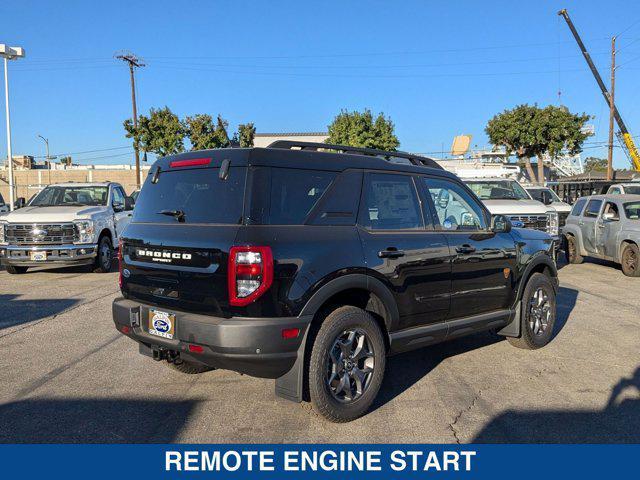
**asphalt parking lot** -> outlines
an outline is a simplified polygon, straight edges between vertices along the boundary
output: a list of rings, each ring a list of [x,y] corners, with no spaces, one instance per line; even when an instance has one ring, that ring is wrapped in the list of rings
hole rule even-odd
[[[549,346],[534,352],[517,349],[490,332],[390,358],[380,397],[369,415],[344,426],[326,422],[307,405],[299,405],[274,397],[272,381],[252,378],[227,371],[214,371],[199,375],[185,376],[138,354],[136,344],[116,332],[111,319],[111,302],[118,294],[117,273],[103,274],[85,273],[80,270],[44,270],[13,276],[0,269],[0,442],[301,442],[346,442],[351,443],[396,442],[446,443],[453,442],[640,442],[640,279],[626,278],[613,264],[590,262],[580,265],[564,265],[560,271],[559,318],[554,339]]]

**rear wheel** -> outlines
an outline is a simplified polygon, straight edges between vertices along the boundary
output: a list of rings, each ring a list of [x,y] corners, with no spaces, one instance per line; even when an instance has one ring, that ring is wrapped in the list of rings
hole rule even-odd
[[[566,238],[566,243],[565,254],[567,262],[573,264],[580,264],[585,260],[580,254],[578,248],[577,242],[574,236],[568,235]]]
[[[521,315],[521,334],[519,338],[508,337],[508,342],[517,347],[527,349],[536,349],[545,346],[551,339],[556,317],[556,294],[549,277],[541,273],[534,273],[529,279],[523,293]]]
[[[168,362],[169,367],[175,370],[185,374],[197,374],[204,373],[215,369],[213,367],[209,367],[205,365],[178,359],[174,361],[169,363]]]
[[[631,277],[640,277],[640,251],[637,245],[633,244],[627,244],[622,252],[621,261],[622,270],[625,275]]]
[[[29,267],[8,265],[7,267],[6,265],[6,269],[9,274],[23,274],[27,272],[28,268]]]
[[[113,246],[111,241],[109,237],[105,235],[106,236],[101,237],[98,244],[98,248],[97,255],[95,259],[93,267],[93,271],[97,273],[105,273],[110,272],[113,258]]]
[[[333,422],[345,422],[353,420],[364,414],[369,408],[378,394],[384,375],[386,356],[385,345],[381,330],[371,314],[361,309],[350,306],[343,306],[330,313],[323,322],[313,343],[309,366],[309,389],[312,405],[322,415]]]

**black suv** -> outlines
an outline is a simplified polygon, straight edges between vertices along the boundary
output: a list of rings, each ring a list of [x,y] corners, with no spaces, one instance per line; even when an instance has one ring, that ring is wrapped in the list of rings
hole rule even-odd
[[[277,141],[268,148],[230,149],[191,152],[160,159],[151,168],[120,246],[120,283],[123,296],[112,303],[116,329],[139,343],[140,351],[186,374],[221,368],[276,380],[276,394],[295,401],[310,400],[321,414],[333,421],[349,421],[363,414],[370,407],[382,384],[386,356],[493,328],[519,347],[531,349],[543,346],[551,339],[556,312],[557,270],[552,256],[553,240],[544,232],[513,228],[504,216],[493,218],[471,190],[432,160],[400,152],[389,152],[332,145]]]

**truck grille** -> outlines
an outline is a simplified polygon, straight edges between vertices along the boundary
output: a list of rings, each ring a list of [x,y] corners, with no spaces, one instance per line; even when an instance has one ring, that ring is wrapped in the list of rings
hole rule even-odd
[[[524,223],[524,228],[540,230],[541,231],[548,232],[548,215],[514,215],[509,217],[511,221],[518,221]]]
[[[74,223],[65,223],[63,224],[7,224],[5,228],[6,242],[12,245],[39,245],[48,244],[55,245],[72,243],[77,240],[76,233],[76,229]]]

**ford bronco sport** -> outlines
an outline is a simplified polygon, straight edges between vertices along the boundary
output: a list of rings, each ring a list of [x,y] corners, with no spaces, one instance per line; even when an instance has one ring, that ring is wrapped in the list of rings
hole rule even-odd
[[[132,220],[120,242],[121,297],[112,303],[115,328],[139,344],[140,351],[186,374],[221,368],[275,380],[276,394],[294,401],[310,400],[317,411],[332,421],[349,421],[366,413],[382,385],[386,356],[493,328],[519,347],[532,349],[544,346],[551,339],[556,313],[557,270],[552,257],[553,239],[537,230],[513,229],[505,216],[492,217],[473,192],[454,175],[443,170],[434,161],[409,154],[322,144],[278,141],[267,148],[209,150],[179,154],[156,161],[140,192]]]

